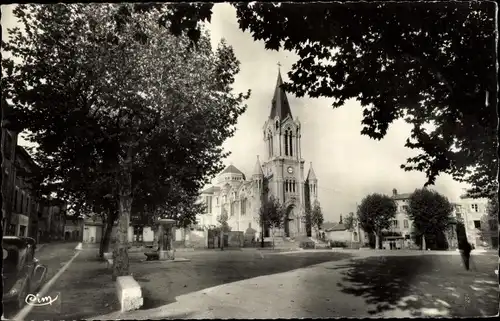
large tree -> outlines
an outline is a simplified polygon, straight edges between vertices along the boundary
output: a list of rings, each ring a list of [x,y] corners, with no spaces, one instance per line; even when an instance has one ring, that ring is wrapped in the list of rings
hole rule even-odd
[[[435,191],[425,188],[415,190],[410,197],[408,203],[407,215],[412,221],[414,231],[415,235],[421,237],[422,241],[421,245],[423,250],[426,250],[426,239],[429,238],[436,242],[441,237],[442,237],[453,221],[451,215],[453,210],[453,206],[446,197]]]
[[[292,51],[300,57],[288,74],[291,82],[284,85],[286,90],[298,96],[323,97],[334,98],[333,108],[341,107],[349,99],[358,99],[363,109],[362,134],[378,140],[385,136],[390,124],[398,119],[403,119],[414,127],[404,146],[421,151],[420,155],[409,158],[401,168],[425,172],[429,184],[433,184],[440,173],[449,173],[456,179],[473,186],[469,193],[472,197],[490,196],[497,193],[497,134],[496,29],[496,3],[483,1],[444,2],[426,1],[397,3],[393,1],[358,3],[338,1],[310,3],[234,3],[240,28],[251,33],[255,41],[263,41],[267,49]],[[187,32],[194,41],[199,37],[200,22],[210,21],[213,3],[197,3],[172,6],[159,20],[177,34]]]
[[[380,237],[383,231],[389,228],[396,214],[397,206],[393,199],[389,196],[376,193],[364,197],[357,209],[357,220],[365,232],[375,235],[375,248],[380,249]]]
[[[262,229],[261,234],[261,246],[264,247],[264,231],[267,229],[271,229],[271,234],[274,248],[274,233],[276,229],[283,228],[286,223],[285,220],[289,218],[286,217],[286,210],[283,206],[278,199],[271,195],[271,196],[263,201],[259,210],[258,222]]]
[[[322,225],[324,222],[324,218],[323,214],[322,209],[318,201],[315,201],[311,210],[311,225],[316,231],[316,237],[320,236],[319,235],[319,230],[321,229]]]
[[[117,206],[119,213],[118,242],[114,252],[114,267],[113,276],[128,275],[127,233],[133,201],[138,193],[157,194],[147,200],[136,198],[151,208],[185,202],[186,198],[176,200],[184,194],[192,197],[214,175],[222,169],[221,159],[226,155],[221,146],[225,139],[233,135],[237,119],[246,109],[242,103],[249,95],[233,94],[231,86],[240,66],[230,46],[222,42],[214,54],[207,31],[201,34],[196,48],[191,48],[187,37],[175,37],[156,23],[161,13],[155,9],[141,14],[133,4],[58,4],[54,5],[18,5],[13,13],[24,26],[24,30],[16,29],[10,30],[10,39],[1,46],[12,55],[1,62],[6,73],[2,80],[3,94],[7,96],[24,127],[32,133],[29,139],[38,145],[35,158],[44,160],[53,180],[70,180],[72,173],[91,168],[97,172],[112,176],[112,190],[117,196]]]

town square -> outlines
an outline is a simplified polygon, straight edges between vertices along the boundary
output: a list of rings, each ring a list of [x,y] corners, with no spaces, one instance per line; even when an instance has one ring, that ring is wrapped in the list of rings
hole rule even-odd
[[[237,319],[360,317],[490,317],[499,313],[497,131],[494,43],[495,7],[491,4],[426,3],[420,6],[400,3],[301,3],[192,3],[20,4],[2,5],[2,176],[3,320]],[[438,19],[432,30],[418,19]]]

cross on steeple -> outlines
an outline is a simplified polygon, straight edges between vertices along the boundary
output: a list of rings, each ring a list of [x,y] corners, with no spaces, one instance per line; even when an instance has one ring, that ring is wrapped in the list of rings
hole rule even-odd
[[[269,118],[274,119],[277,115],[281,121],[285,119],[288,116],[292,117],[291,112],[285,92],[281,86],[283,85],[283,81],[282,81],[280,69],[279,68],[278,73],[278,76],[274,95],[272,101],[271,113]],[[280,68],[282,64],[278,61],[277,65]]]

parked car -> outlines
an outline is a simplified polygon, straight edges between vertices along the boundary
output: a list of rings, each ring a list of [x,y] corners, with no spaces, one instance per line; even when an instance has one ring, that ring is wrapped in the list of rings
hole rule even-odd
[[[47,270],[46,266],[42,264],[35,258],[36,242],[33,238],[25,237],[5,236],[2,238],[3,258],[3,294],[4,314],[8,317],[17,312],[25,305],[27,296],[36,293],[45,280]]]

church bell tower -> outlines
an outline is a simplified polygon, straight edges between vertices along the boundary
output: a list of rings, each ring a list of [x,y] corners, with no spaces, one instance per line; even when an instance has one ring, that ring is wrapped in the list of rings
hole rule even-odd
[[[266,156],[263,163],[264,173],[268,183],[269,191],[273,196],[279,200],[281,204],[289,205],[293,204],[293,209],[296,214],[303,212],[304,206],[304,161],[301,156],[301,126],[297,117],[294,121],[286,93],[282,87],[283,81],[279,69],[270,110],[268,117],[263,126],[263,138],[266,148]]]

